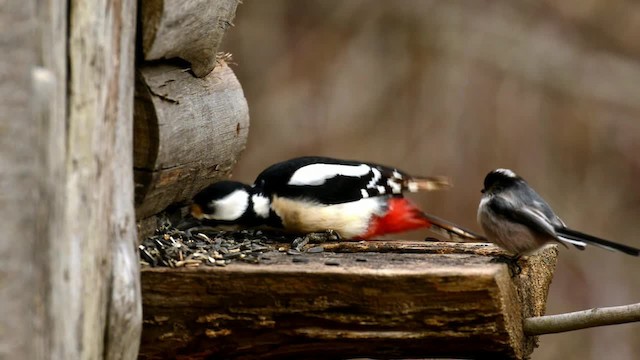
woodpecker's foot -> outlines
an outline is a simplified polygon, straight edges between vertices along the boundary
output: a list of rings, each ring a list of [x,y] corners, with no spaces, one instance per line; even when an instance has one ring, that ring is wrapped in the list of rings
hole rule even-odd
[[[321,244],[326,242],[337,241],[341,240],[341,238],[337,232],[333,230],[327,230],[323,232],[319,232],[309,233],[301,237],[294,239],[291,245],[291,248],[296,250],[301,251],[304,246],[308,244]]]
[[[519,262],[521,255],[512,256],[506,255],[499,255],[495,257],[489,262],[494,263],[503,263],[507,264],[510,271],[512,277],[520,275],[522,271],[522,267],[520,266]]]
[[[340,236],[336,231],[332,230],[327,230],[323,232],[318,232],[306,234],[305,237],[308,241],[308,243],[319,244],[327,242],[336,241],[342,240]]]
[[[202,226],[201,222],[198,220],[188,215],[187,217],[181,220],[181,222],[176,225],[175,228],[179,230],[184,231],[198,226]]]
[[[298,237],[293,240],[291,244],[291,249],[293,249],[300,252],[301,250],[302,252],[302,248],[309,243],[309,241],[306,236],[304,237]]]

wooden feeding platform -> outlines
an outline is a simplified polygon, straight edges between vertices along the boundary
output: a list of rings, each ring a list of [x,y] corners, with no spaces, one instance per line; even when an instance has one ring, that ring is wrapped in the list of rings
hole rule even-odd
[[[524,358],[532,352],[536,339],[523,335],[523,318],[543,315],[549,286],[556,263],[557,249],[552,247],[520,261],[521,271],[517,274],[505,263],[497,261],[504,252],[492,245],[475,243],[413,242],[401,241],[328,242],[318,251],[289,252],[287,244],[275,244],[272,250],[262,253],[257,264],[233,262],[225,266],[205,266],[174,268],[145,266],[142,270],[142,286],[144,325],[140,354],[141,359],[185,358],[190,359],[262,359],[395,358],[456,357],[470,358]]]

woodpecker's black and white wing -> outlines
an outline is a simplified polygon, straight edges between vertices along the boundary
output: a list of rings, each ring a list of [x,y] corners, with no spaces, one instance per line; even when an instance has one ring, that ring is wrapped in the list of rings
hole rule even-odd
[[[350,202],[370,197],[389,195],[400,195],[405,191],[414,192],[422,190],[435,190],[450,187],[447,179],[443,177],[419,177],[411,176],[400,170],[377,164],[323,157],[300,157],[275,164],[264,170],[256,179],[255,186],[266,194],[275,194],[289,198],[303,198],[325,204],[334,204]]]

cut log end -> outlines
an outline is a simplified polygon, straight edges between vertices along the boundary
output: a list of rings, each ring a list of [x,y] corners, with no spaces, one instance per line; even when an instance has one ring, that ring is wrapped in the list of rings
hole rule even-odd
[[[249,127],[248,105],[240,84],[229,66],[222,59],[219,66],[210,74],[202,79],[194,78],[185,68],[172,64],[148,64],[139,68],[137,76],[134,121],[134,159],[136,191],[136,216],[141,220],[159,212],[172,204],[188,200],[201,189],[215,181],[227,178],[246,143]]]
[[[524,317],[543,314],[548,289],[555,266],[557,249],[550,248],[521,262],[522,272],[513,278],[506,265],[491,261],[501,250],[485,244],[477,244],[373,241],[364,243],[347,243],[325,244],[325,252],[290,255],[277,251],[264,253],[260,264],[232,263],[225,267],[173,268],[144,268],[142,279],[145,326],[140,357],[146,359],[187,355],[195,358],[209,356],[239,359],[362,357],[459,357],[496,356],[521,359],[532,352],[534,339],[523,336],[522,321]]]
[[[190,62],[193,73],[200,78],[207,76],[216,66],[216,53],[227,29],[233,25],[236,9],[241,0],[218,0],[214,2],[203,0],[191,0],[178,2],[161,0],[148,0],[141,2],[142,40],[143,51],[145,60],[169,59],[177,57]]]

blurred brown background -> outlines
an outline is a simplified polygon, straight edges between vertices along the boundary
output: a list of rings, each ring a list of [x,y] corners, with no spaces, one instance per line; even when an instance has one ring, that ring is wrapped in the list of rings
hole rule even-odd
[[[267,165],[299,155],[322,155],[379,162],[419,174],[448,174],[456,182],[453,191],[415,196],[425,210],[479,231],[474,218],[484,175],[495,167],[508,167],[525,177],[572,227],[640,247],[640,12],[640,3],[633,1],[584,0],[506,1],[247,0],[238,9],[236,27],[227,34],[225,50],[234,53],[235,71],[244,87],[251,114],[250,142],[235,171],[235,179],[249,182]],[[563,249],[549,295],[548,314],[640,302],[640,259],[597,249],[580,251]],[[541,336],[540,345],[532,359],[640,359],[640,323]],[[416,239],[425,237],[425,231],[402,237]]]

